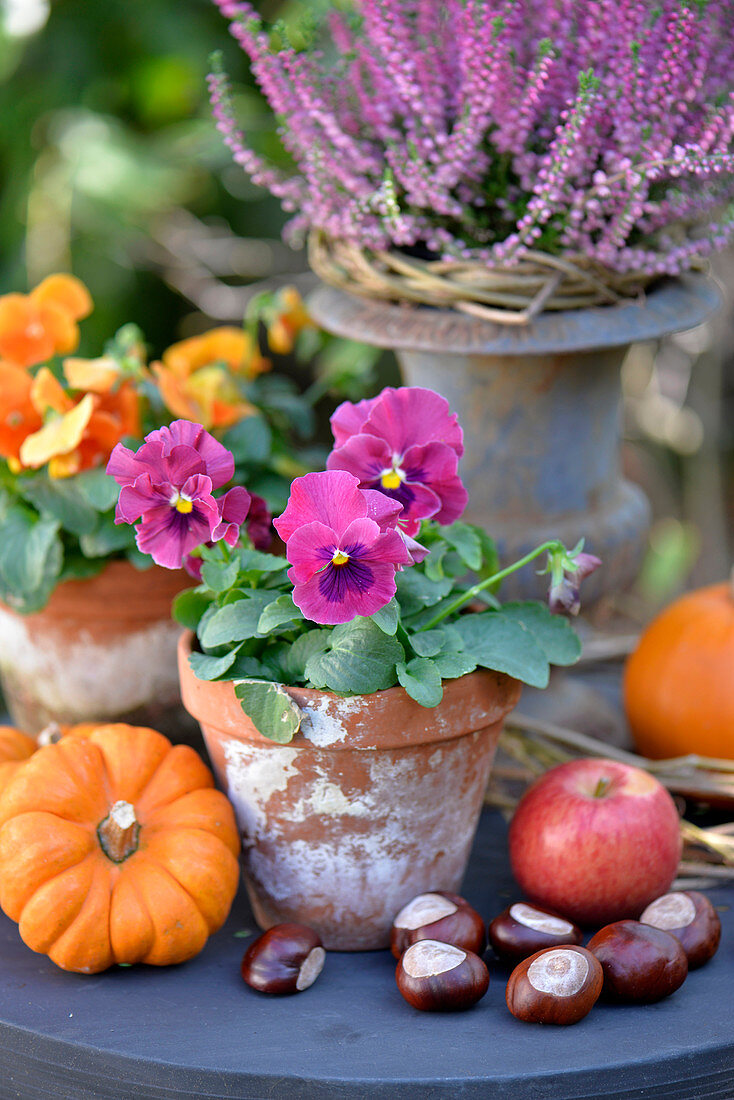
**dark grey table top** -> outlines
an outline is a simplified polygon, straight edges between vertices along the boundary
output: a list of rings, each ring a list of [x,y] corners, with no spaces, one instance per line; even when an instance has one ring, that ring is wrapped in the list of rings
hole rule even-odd
[[[239,978],[239,962],[248,940],[234,934],[254,925],[243,893],[225,927],[195,960],[181,967],[115,969],[90,978],[65,973],[21,944],[15,924],[0,915],[0,1097],[27,1100],[95,1100],[220,1098],[373,1100],[492,1097],[537,1100],[616,1097],[711,1098],[734,1098],[734,910],[722,912],[724,935],[719,953],[707,967],[692,973],[677,994],[655,1005],[641,1007],[598,1004],[584,1021],[570,1028],[546,1028],[518,1023],[503,1003],[506,971],[493,963],[489,993],[472,1011],[455,1014],[418,1013],[403,1001],[394,982],[394,961],[389,953],[329,954],[323,974],[311,989],[293,997],[273,998],[251,992]],[[504,824],[498,814],[484,813],[463,893],[489,919],[517,896],[507,865]],[[709,894],[721,908],[734,905],[734,888],[720,888]]]

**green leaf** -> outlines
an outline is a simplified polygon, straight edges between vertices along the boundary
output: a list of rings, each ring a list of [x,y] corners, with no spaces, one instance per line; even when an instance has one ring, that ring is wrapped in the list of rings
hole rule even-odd
[[[203,614],[211,605],[211,597],[204,593],[192,588],[183,591],[177,594],[173,601],[172,608],[172,617],[188,630],[196,631]]]
[[[102,467],[81,472],[74,477],[74,481],[82,495],[97,512],[107,512],[116,504],[119,496],[120,488],[114,478],[106,474]]]
[[[251,680],[242,680],[235,685],[235,693],[245,714],[250,718],[256,728],[263,736],[282,744],[289,743],[300,727],[303,712],[280,685],[263,681]]]
[[[254,592],[247,597],[226,605],[214,613],[204,626],[199,638],[201,645],[205,650],[258,636],[258,621],[266,605],[272,601],[272,594],[263,592]]]
[[[466,651],[454,651],[456,652],[441,653],[433,658],[433,662],[442,679],[451,679],[458,678],[474,671],[478,665],[476,659]]]
[[[105,557],[113,553],[131,548],[135,545],[134,529],[126,524],[115,525],[113,514],[98,515],[98,524],[92,532],[80,536],[79,543],[83,554],[88,558]]]
[[[222,592],[227,590],[236,582],[239,571],[239,562],[235,559],[227,563],[221,561],[215,562],[208,561],[203,564],[201,572],[204,583],[212,590],[216,592]]]
[[[399,610],[397,602],[394,597],[385,606],[370,616],[371,620],[387,635],[395,635],[397,630],[399,618]]]
[[[450,578],[431,580],[416,569],[410,569],[396,575],[397,595],[401,608],[405,608],[408,613],[434,606],[452,590],[453,583]]]
[[[338,626],[332,631],[327,652],[314,654],[307,660],[305,673],[308,679],[315,687],[326,688],[345,694],[368,694],[392,686],[396,681],[395,664],[405,659],[403,648],[396,639],[384,634],[369,618],[357,618],[351,622]]]
[[[397,675],[399,682],[416,702],[425,707],[435,707],[441,702],[443,691],[440,674],[433,661],[419,657],[411,660],[407,665],[403,662],[398,662],[396,666]]]
[[[220,657],[194,652],[189,655],[189,663],[195,675],[201,680],[210,681],[218,679],[226,672],[230,670],[236,659],[238,650],[234,649]]]
[[[63,550],[57,521],[48,518],[40,519],[32,512],[20,505],[8,507],[0,519],[0,598],[10,606],[25,613],[40,610],[47,602],[60,574],[63,563]]]
[[[455,625],[464,640],[464,648],[476,661],[478,665],[505,673],[533,686],[542,688],[547,686],[549,678],[549,665],[544,652],[525,628],[511,618],[504,618],[502,612],[488,611],[463,616]]]
[[[502,617],[519,623],[529,632],[545,654],[550,663],[561,666],[568,666],[577,662],[581,654],[581,642],[575,631],[568,621],[561,616],[552,614],[548,606],[536,601],[504,604],[501,609]]]
[[[469,570],[478,570],[482,563],[482,545],[477,531],[469,525],[458,522],[442,529],[442,534],[444,538],[459,554],[462,560]]]
[[[286,659],[286,667],[288,675],[288,682],[293,684],[297,681],[306,679],[305,670],[309,658],[317,654],[322,654],[327,651],[332,631],[324,629],[312,629],[301,635],[290,646]]]
[[[459,650],[463,647],[463,641],[460,634],[450,626],[441,626],[422,632],[412,633],[409,637],[411,645],[418,656],[423,657],[433,657],[449,647]]]
[[[479,578],[483,580],[498,572],[500,567],[500,561],[495,541],[490,537],[486,531],[478,527],[473,527],[474,530],[479,538],[482,550],[483,563],[481,567],[478,571]]]
[[[303,618],[302,611],[294,604],[291,593],[285,593],[267,605],[261,615],[257,625],[259,635],[266,635],[283,627],[294,628]]]
[[[222,436],[222,444],[233,453],[236,464],[247,463],[261,464],[267,460],[270,454],[272,443],[272,432],[267,422],[262,416],[252,415],[239,421]]]
[[[274,572],[287,567],[289,563],[282,557],[247,548],[239,548],[240,569],[244,572]]]
[[[18,479],[19,492],[43,515],[52,517],[66,530],[78,536],[91,533],[98,524],[98,512],[89,502],[78,486],[76,478],[51,479],[45,472],[28,477],[22,477]]]

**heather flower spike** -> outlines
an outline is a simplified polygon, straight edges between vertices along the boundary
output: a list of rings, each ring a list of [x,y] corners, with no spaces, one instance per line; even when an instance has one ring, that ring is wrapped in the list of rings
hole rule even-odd
[[[250,498],[243,488],[234,488],[217,501],[211,492],[227,482],[235,470],[231,454],[199,425],[184,421],[177,421],[150,434],[136,453],[118,443],[112,453],[106,470],[121,486],[114,522],[134,524],[139,521],[136,531],[136,542],[141,552],[149,554],[156,563],[167,568],[180,568],[187,557],[197,546],[224,538],[232,545],[236,540],[239,527],[246,517]]]
[[[375,504],[359,488],[358,479],[341,470],[307,474],[294,481],[286,510],[273,524],[286,545],[286,554],[291,566],[288,575],[294,584],[293,599],[308,620],[326,625],[350,622],[356,615],[369,616],[387,604],[396,592],[395,570],[413,562],[400,533],[388,524],[386,508],[382,510],[383,525],[368,516]]]
[[[345,401],[331,417],[336,446],[327,460],[327,470],[343,469],[357,477],[361,488],[379,491],[401,504],[403,509],[398,521],[407,536],[415,537],[423,519],[432,518],[442,524],[451,524],[461,516],[467,503],[467,493],[458,475],[458,459],[463,453],[463,434],[445,399],[433,391],[417,387],[405,387],[398,389],[386,388],[377,398],[354,405]]]

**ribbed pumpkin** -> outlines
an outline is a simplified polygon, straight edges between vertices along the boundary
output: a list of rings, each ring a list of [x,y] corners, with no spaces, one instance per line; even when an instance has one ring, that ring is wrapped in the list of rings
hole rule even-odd
[[[37,750],[37,743],[33,738],[11,726],[0,726],[0,792],[23,762],[29,758]]]
[[[85,739],[70,736],[40,749],[12,777],[0,798],[0,906],[19,926],[21,937],[31,949],[48,955],[60,968],[81,973],[97,973],[116,963],[174,964],[192,958],[226,919],[237,888],[239,838],[232,808],[225,796],[214,788],[212,774],[192,748],[172,743],[152,729],[109,724],[93,732]]]
[[[628,719],[637,748],[644,755],[651,758],[666,758],[692,753],[715,758],[734,759],[734,588],[730,581],[694,591],[676,600],[646,628],[635,651],[627,662],[624,679],[624,700]]]

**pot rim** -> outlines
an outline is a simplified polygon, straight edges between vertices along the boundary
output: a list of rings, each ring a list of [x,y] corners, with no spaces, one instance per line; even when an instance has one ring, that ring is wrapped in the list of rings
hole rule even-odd
[[[187,660],[192,650],[193,633],[187,629],[179,637],[178,656],[182,700],[187,711],[206,729],[216,729],[237,740],[257,743],[278,749],[304,747],[343,750],[386,748],[408,748],[415,744],[447,741],[484,729],[504,719],[517,703],[521,689],[520,682],[503,673],[480,669],[456,679],[444,681],[444,697],[436,708],[426,708],[415,702],[400,685],[367,695],[341,696],[329,691],[281,685],[305,713],[301,728],[286,746],[260,735],[244,713],[234,691],[235,681],[204,681],[195,676]]]
[[[619,347],[689,329],[699,325],[721,306],[722,298],[717,285],[708,275],[689,274],[664,280],[641,298],[616,304],[540,314],[525,326],[498,324],[453,310],[404,303],[395,304],[359,296],[323,284],[309,295],[307,305],[312,317],[331,333],[377,346],[398,350],[454,354],[523,356],[598,350],[602,348]]]

